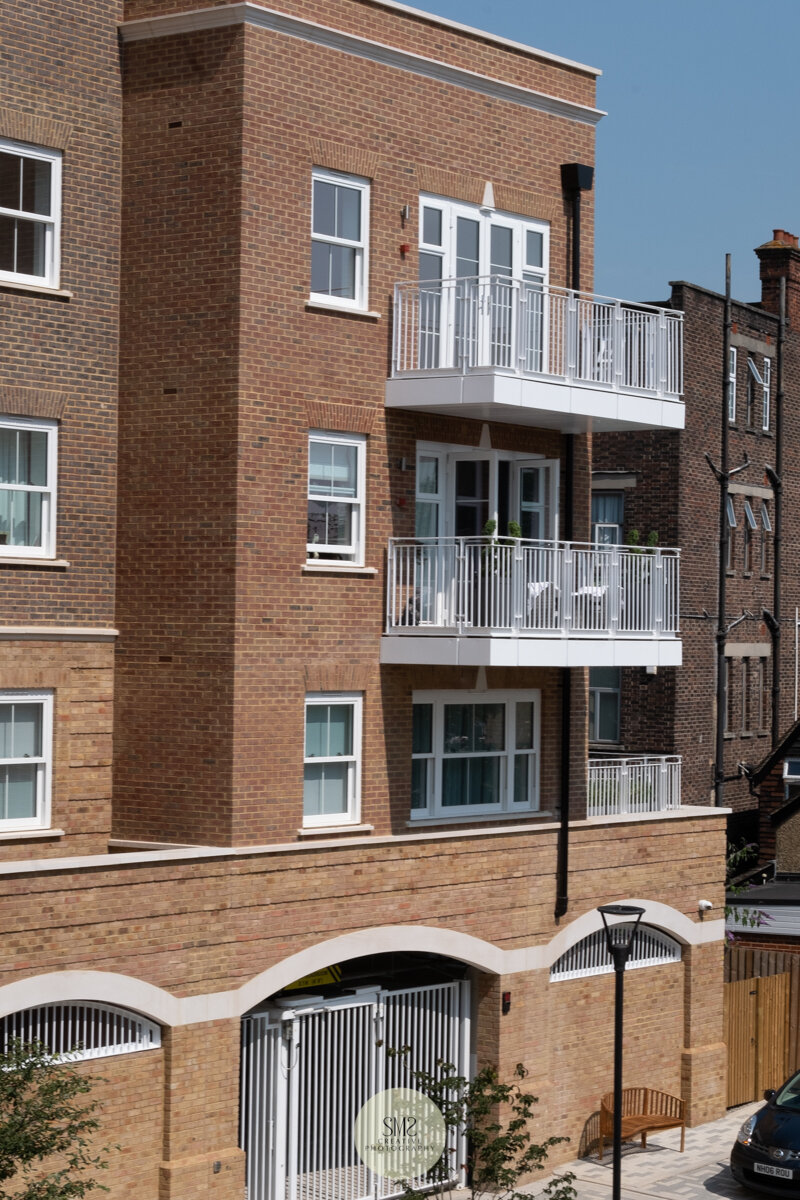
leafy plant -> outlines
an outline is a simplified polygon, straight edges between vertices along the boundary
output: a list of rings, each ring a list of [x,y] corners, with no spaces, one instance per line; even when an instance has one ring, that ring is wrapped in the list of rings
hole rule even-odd
[[[447,1149],[430,1174],[440,1196],[449,1188],[454,1169],[462,1166],[466,1169],[469,1189],[473,1200],[486,1196],[496,1200],[532,1200],[532,1193],[518,1190],[523,1180],[534,1172],[544,1170],[550,1148],[570,1139],[553,1135],[540,1143],[533,1142],[530,1128],[538,1098],[523,1087],[528,1073],[522,1064],[517,1064],[511,1083],[502,1083],[494,1066],[483,1067],[472,1080],[458,1075],[451,1064],[440,1064],[441,1077],[423,1071],[409,1072],[414,1085],[441,1109],[447,1130],[465,1136],[467,1149],[465,1163],[456,1164],[446,1159]],[[568,1172],[549,1181],[541,1194],[551,1200],[576,1200],[573,1174]],[[425,1195],[406,1182],[402,1200],[421,1200]]]
[[[727,848],[726,867],[726,892],[730,895],[739,895],[747,893],[754,885],[748,880],[741,880],[742,868],[756,856],[758,848],[756,843],[748,843],[743,840],[740,844],[729,843]],[[753,928],[757,928],[767,923],[769,918],[761,909],[744,907],[738,904],[725,904],[725,919],[735,916],[738,923]],[[734,942],[737,936],[729,930],[726,937],[729,942]]]
[[[90,1137],[98,1130],[97,1100],[81,1101],[98,1080],[79,1074],[74,1065],[54,1055],[42,1044],[13,1040],[0,1056],[0,1200],[73,1200],[95,1189],[110,1190],[85,1172],[106,1169],[106,1147],[97,1154],[92,1153]]]
[[[653,530],[648,533],[643,544],[641,540],[641,535],[638,529],[631,529],[626,536],[625,542],[631,549],[633,553],[652,553],[658,544],[658,535],[657,531]]]

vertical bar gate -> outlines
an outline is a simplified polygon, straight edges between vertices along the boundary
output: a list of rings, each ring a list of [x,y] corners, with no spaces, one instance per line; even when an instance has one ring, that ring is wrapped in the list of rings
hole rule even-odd
[[[386,1200],[401,1193],[393,1182],[375,1175],[361,1162],[354,1145],[353,1126],[360,1108],[371,1096],[385,1088],[413,1086],[412,1071],[420,1070],[440,1075],[442,1063],[452,1063],[459,1074],[467,1075],[469,1056],[469,983],[455,982],[395,991],[376,990],[325,1001],[289,1004],[242,1018],[241,1143],[247,1155],[247,1200]],[[455,1179],[466,1148],[455,1134],[446,1149]],[[409,1047],[407,1053],[394,1057],[387,1052]]]

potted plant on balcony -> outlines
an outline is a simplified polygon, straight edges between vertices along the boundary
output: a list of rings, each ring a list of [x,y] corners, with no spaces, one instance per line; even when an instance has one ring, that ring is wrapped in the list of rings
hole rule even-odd
[[[507,581],[512,571],[513,547],[521,537],[521,527],[517,521],[508,521],[506,536],[496,536],[497,522],[493,519],[488,519],[482,529],[479,558],[475,560],[478,567],[473,576],[473,625],[483,627],[508,624],[509,618],[506,612],[509,607],[508,586]]]

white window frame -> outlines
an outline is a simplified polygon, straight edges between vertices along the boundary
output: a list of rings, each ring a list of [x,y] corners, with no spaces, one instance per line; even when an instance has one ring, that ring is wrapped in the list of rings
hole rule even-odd
[[[735,347],[731,347],[729,352],[728,375],[729,386],[728,407],[728,417],[729,423],[734,423],[736,419],[736,383],[737,361],[737,351]]]
[[[59,288],[60,270],[61,181],[62,177],[62,155],[60,151],[6,139],[0,137],[0,151],[19,156],[49,163],[51,168],[50,214],[46,215],[27,212],[26,210],[0,207],[0,216],[27,220],[45,227],[45,275],[35,275],[14,271],[0,270],[0,280],[41,286],[55,289]]]
[[[310,430],[308,437],[308,476],[310,476],[310,448],[313,441],[352,447],[356,448],[356,496],[352,498],[337,498],[330,495],[312,493],[310,481],[307,477],[307,500],[349,504],[352,510],[351,539],[347,546],[306,542],[307,563],[314,565],[325,564],[334,566],[340,565],[363,566],[365,549],[366,435],[341,433],[321,430]]]
[[[412,695],[412,705],[432,705],[432,733],[430,753],[412,754],[412,760],[428,760],[426,805],[410,809],[410,821],[453,819],[457,821],[470,817],[487,818],[534,812],[540,810],[540,757],[541,693],[539,689],[476,692],[454,691],[415,691]],[[500,758],[500,799],[498,804],[446,806],[442,805],[443,760],[461,756],[444,755],[445,705],[479,705],[483,704],[504,704],[505,749],[501,751],[489,752],[490,756]],[[516,704],[533,703],[533,745],[530,749],[516,750]],[[529,800],[527,804],[514,803],[514,762],[518,754],[525,754],[532,764],[529,774]],[[474,757],[486,757],[477,753]]]
[[[51,823],[51,801],[53,758],[53,692],[48,690],[14,690],[0,691],[0,704],[35,704],[41,706],[41,757],[8,758],[0,759],[0,769],[7,766],[37,764],[36,783],[36,812],[32,818],[5,818],[0,815],[0,832],[20,831],[49,828]]]
[[[488,519],[498,521],[499,465],[501,461],[509,463],[512,474],[510,489],[510,512],[516,514],[519,508],[517,471],[520,466],[539,467],[544,473],[542,508],[549,526],[542,541],[557,542],[559,534],[560,460],[547,458],[531,453],[519,453],[469,447],[462,445],[417,441],[416,446],[415,474],[419,480],[421,458],[437,458],[439,489],[436,495],[423,493],[415,486],[415,503],[423,502],[438,506],[438,537],[454,537],[456,491],[456,462],[466,460],[489,461],[489,496]],[[497,536],[505,536],[505,531],[497,528]],[[519,519],[514,515],[508,519]]]
[[[755,424],[756,389],[760,387],[763,399],[765,385],[765,381],[756,365],[755,358],[749,354],[747,358],[748,372],[747,409],[747,428],[753,428]],[[762,408],[762,429],[763,427],[763,405]]]
[[[768,358],[764,358],[763,365],[763,393],[762,416],[762,430],[767,433],[770,428],[771,411],[770,402],[771,368],[771,360]]]
[[[308,693],[305,698],[303,736],[303,756],[304,766],[311,764],[318,765],[325,762],[338,763],[345,761],[349,763],[347,783],[347,812],[327,815],[307,815],[303,810],[303,828],[309,828],[338,826],[360,823],[361,789],[362,729],[363,719],[363,693],[340,692]],[[352,708],[352,752],[350,756],[306,757],[305,752],[307,717],[308,709],[314,706],[348,706]]]
[[[311,215],[311,241],[355,249],[354,298],[336,296],[326,292],[314,292],[310,287],[310,299],[321,304],[345,309],[365,311],[368,307],[370,205],[370,181],[362,177],[333,171],[314,166],[312,174]],[[314,232],[314,185],[317,181],[357,190],[361,197],[361,222],[360,237],[355,240]]]
[[[18,431],[31,431],[42,432],[47,435],[47,484],[43,486],[0,483],[0,491],[14,491],[37,492],[42,494],[42,546],[0,544],[0,558],[51,558],[55,556],[56,527],[57,444],[58,434],[58,422],[20,417],[0,416],[0,428]]]
[[[442,263],[442,279],[458,279],[456,267],[457,252],[456,243],[458,217],[477,222],[479,226],[479,258],[478,277],[488,277],[490,273],[490,230],[493,225],[511,229],[514,265],[512,278],[521,281],[527,278],[537,286],[546,287],[549,281],[550,223],[498,209],[475,205],[430,193],[419,193],[419,252],[440,256]],[[424,208],[438,209],[442,215],[442,242],[438,246],[423,241]],[[526,259],[526,237],[528,232],[539,234],[542,239],[542,266],[528,265]]]

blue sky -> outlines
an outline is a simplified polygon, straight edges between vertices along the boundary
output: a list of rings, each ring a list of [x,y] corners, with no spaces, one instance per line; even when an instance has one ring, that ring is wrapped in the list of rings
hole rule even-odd
[[[684,279],[719,291],[724,289],[724,253],[731,252],[733,295],[743,301],[759,299],[758,264],[752,248],[770,239],[774,227],[800,234],[800,150],[797,143],[800,114],[800,3],[796,0],[776,0],[759,7],[749,0],[478,0],[416,0],[416,7],[603,69],[598,88],[598,107],[608,112],[597,130],[595,290],[606,295],[655,301],[668,296],[668,280]]]

